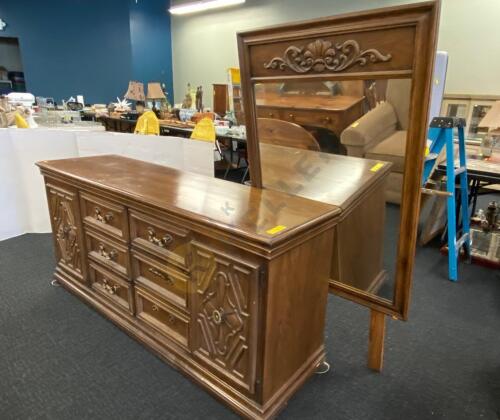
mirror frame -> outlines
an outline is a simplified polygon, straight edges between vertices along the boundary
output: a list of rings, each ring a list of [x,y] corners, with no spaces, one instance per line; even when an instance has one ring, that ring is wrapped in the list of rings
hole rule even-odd
[[[255,84],[298,80],[302,81],[412,78],[409,121],[402,194],[394,293],[392,301],[363,291],[339,282],[334,282],[333,290],[335,294],[399,319],[407,320],[410,300],[420,202],[421,180],[428,123],[428,116],[440,7],[440,0],[359,12],[241,32],[237,34],[243,103],[245,114],[248,153],[252,186],[263,188],[256,115]],[[325,39],[338,52],[347,54],[347,65],[339,66],[325,61],[325,50],[317,49],[314,58],[319,58],[319,66],[297,64],[287,59],[287,50],[299,51],[312,42],[324,43]],[[341,42],[335,43],[336,38],[355,43],[360,48],[343,51]],[[392,36],[397,33],[405,36]]]

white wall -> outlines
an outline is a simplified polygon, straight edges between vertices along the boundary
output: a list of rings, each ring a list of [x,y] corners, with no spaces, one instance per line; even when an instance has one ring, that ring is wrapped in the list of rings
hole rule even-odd
[[[188,82],[194,86],[203,85],[205,93],[205,105],[211,106],[212,83],[227,83],[226,71],[227,67],[238,67],[236,32],[281,23],[331,15],[359,10],[418,2],[414,0],[247,0],[245,4],[215,11],[183,16],[172,16],[173,64],[175,102],[181,102]],[[500,45],[497,27],[500,23],[500,0],[443,0],[439,36],[438,48],[450,53],[446,93],[500,94]],[[178,4],[191,0],[176,0],[171,4]]]

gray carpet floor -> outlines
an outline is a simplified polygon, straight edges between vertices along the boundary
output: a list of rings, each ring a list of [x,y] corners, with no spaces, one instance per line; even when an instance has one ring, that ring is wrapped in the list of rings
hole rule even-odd
[[[436,247],[418,248],[409,322],[388,321],[384,372],[378,375],[365,368],[369,315],[368,310],[336,297],[329,298],[326,346],[332,371],[325,375],[315,375],[294,397],[279,417],[285,419],[476,419],[500,419],[500,277],[498,272],[478,266],[460,264],[460,281],[455,284],[448,282],[446,258],[440,255]],[[181,374],[162,362],[116,327],[63,289],[50,286],[54,263],[51,235],[26,235],[0,242],[0,420],[39,419],[227,419],[238,417]]]

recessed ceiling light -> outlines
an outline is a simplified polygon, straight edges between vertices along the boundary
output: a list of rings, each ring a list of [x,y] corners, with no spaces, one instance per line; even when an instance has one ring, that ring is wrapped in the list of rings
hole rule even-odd
[[[245,3],[245,0],[202,0],[199,1],[172,6],[169,10],[170,13],[176,15],[180,15],[198,12],[212,9],[230,6]]]

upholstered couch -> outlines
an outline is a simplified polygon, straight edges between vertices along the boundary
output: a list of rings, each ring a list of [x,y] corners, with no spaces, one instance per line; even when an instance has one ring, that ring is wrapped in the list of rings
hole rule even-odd
[[[387,82],[386,100],[378,105],[343,131],[341,135],[341,143],[347,148],[347,155],[392,162],[393,166],[388,177],[386,192],[386,201],[400,204],[403,177],[406,142],[406,137],[408,126],[411,79],[392,79]]]

